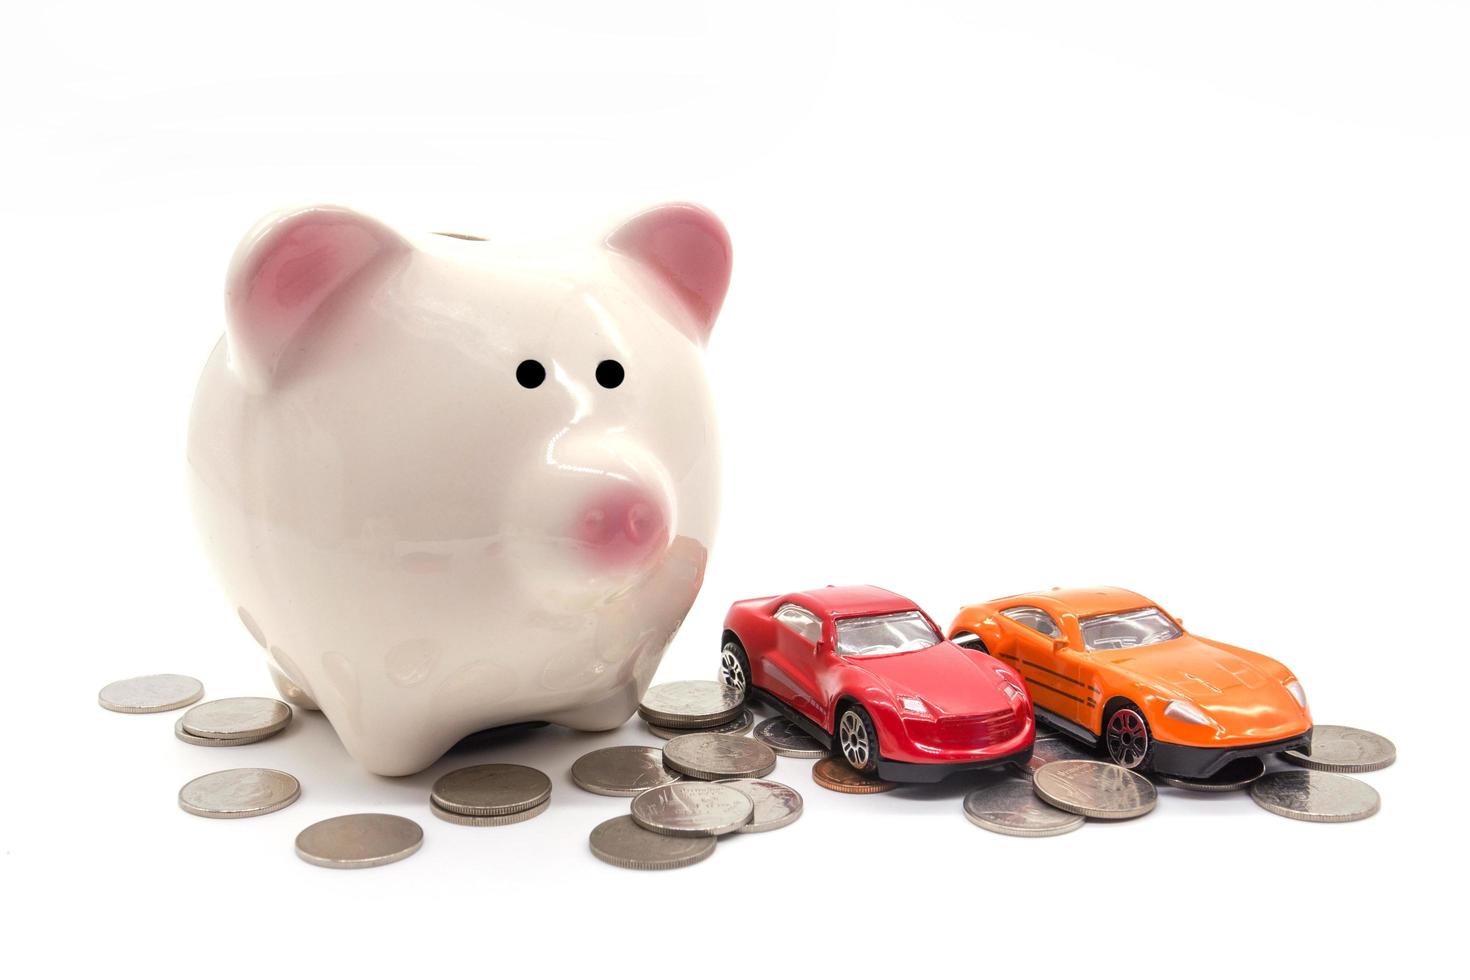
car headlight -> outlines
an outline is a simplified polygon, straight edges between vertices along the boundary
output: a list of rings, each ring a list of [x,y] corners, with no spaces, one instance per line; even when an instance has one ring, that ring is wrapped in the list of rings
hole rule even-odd
[[[1307,699],[1302,685],[1296,679],[1288,682],[1284,685],[1288,691],[1301,708],[1307,709]]]
[[[1169,718],[1188,723],[1209,726],[1215,726],[1214,720],[1195,705],[1187,701],[1176,700],[1171,702],[1164,708],[1164,715]]]
[[[994,670],[1001,682],[1000,688],[1010,701],[1014,702],[1025,701],[1026,693],[1018,677],[1010,671],[1002,667],[995,667]]]
[[[909,712],[917,714],[927,714],[928,710],[926,705],[921,699],[914,697],[904,697],[900,699],[901,706]]]

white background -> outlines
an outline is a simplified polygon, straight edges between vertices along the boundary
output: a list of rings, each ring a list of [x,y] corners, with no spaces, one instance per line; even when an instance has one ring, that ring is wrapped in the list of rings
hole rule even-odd
[[[252,0],[249,4],[29,4],[7,11],[0,46],[6,550],[2,960],[35,974],[62,960],[202,977],[391,969],[464,976],[972,974],[1342,975],[1421,966],[1443,955],[1461,927],[1465,797],[1457,736],[1465,683],[1465,329],[1470,317],[1470,10],[1454,2],[799,4],[322,4]],[[1397,741],[1401,762],[1365,778],[1384,795],[1381,815],[1346,827],[1291,823],[1238,798],[1188,798],[1168,791],[1148,818],[1035,842],[991,835],[963,821],[958,788],[845,798],[815,787],[804,762],[782,759],[775,775],[807,796],[806,816],[788,830],[724,842],[704,865],[664,875],[618,871],[587,854],[587,830],[627,804],[575,790],[565,769],[590,747],[652,740],[636,721],[607,738],[549,731],[397,781],[365,776],[315,715],[268,743],[229,751],[186,747],[170,735],[175,715],[120,717],[94,706],[103,682],[148,671],[191,672],[215,695],[271,692],[261,657],[210,580],[185,507],[182,444],[194,379],[221,328],[222,270],[237,238],[262,214],[286,203],[347,202],[408,228],[461,230],[513,241],[589,228],[666,198],[699,200],[724,217],[736,244],[735,280],[708,355],[725,438],[725,514],[704,590],[658,677],[710,677],[724,608],[736,598],[828,583],[877,582],[911,595],[946,624],[961,603],[1049,585],[1122,584],[1154,597],[1200,633],[1276,655],[1302,676],[1319,722],[1367,726]],[[517,828],[465,829],[429,817],[426,786],[447,767],[496,759],[540,765],[557,781],[551,811]],[[366,808],[404,813],[423,822],[428,842],[411,861],[362,874],[318,870],[292,856],[294,833],[317,818]],[[176,788],[195,774],[242,763],[288,768],[306,787],[297,806],[255,821],[204,821],[177,810]]]

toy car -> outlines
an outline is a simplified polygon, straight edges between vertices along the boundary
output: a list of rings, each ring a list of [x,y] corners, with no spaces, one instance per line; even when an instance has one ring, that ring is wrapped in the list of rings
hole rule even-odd
[[[890,781],[937,782],[953,771],[1029,760],[1035,732],[1030,700],[1016,672],[988,655],[946,642],[931,618],[908,599],[874,586],[825,588],[736,602],[727,613],[722,642],[721,679],[766,701],[857,770]]]
[[[1266,656],[1189,634],[1178,620],[1141,595],[1114,587],[1029,593],[963,608],[949,630],[950,641],[1000,657],[1023,676],[1038,718],[1090,745],[1102,744],[1114,762],[1129,769],[1149,769],[1189,778],[1206,778],[1234,760],[1309,746],[1312,724],[1303,688],[1289,669]]]

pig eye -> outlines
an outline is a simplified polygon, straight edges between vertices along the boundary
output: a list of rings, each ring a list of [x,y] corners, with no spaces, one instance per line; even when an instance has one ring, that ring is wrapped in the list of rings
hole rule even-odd
[[[604,360],[597,365],[596,372],[596,379],[602,387],[610,389],[618,387],[624,380],[625,372],[621,364],[615,360]]]
[[[521,362],[516,369],[516,377],[519,384],[524,388],[533,389],[542,384],[546,376],[546,371],[544,367],[538,360],[528,359]]]

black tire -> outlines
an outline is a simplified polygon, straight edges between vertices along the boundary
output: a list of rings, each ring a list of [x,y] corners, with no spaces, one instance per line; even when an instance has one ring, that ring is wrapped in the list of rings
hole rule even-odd
[[[1136,704],[1125,699],[1117,699],[1109,708],[1103,722],[1100,743],[1112,762],[1131,770],[1142,772],[1151,770],[1155,744],[1146,717]]]
[[[833,733],[831,751],[856,771],[869,775],[877,774],[880,748],[876,729],[868,713],[861,705],[849,702],[838,711]],[[849,725],[848,731],[844,732],[844,722]]]
[[[720,674],[720,679],[726,686],[737,687],[749,697],[751,672],[749,659],[740,641],[732,635],[728,635],[722,647]],[[739,683],[734,682],[738,671]]]

